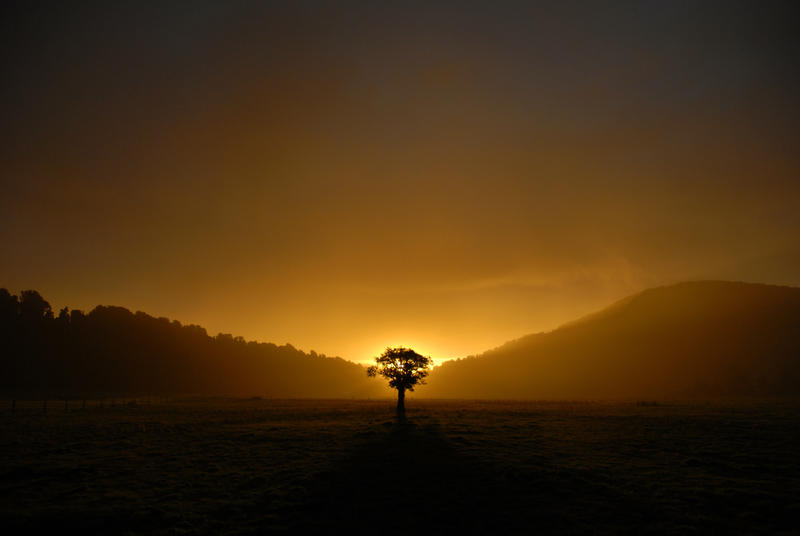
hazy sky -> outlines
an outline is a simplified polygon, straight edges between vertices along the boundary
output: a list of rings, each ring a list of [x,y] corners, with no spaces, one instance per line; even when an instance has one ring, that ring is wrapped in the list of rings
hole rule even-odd
[[[233,334],[359,360],[400,342],[440,360],[479,352],[528,333],[551,328],[645,287],[688,279],[713,278],[800,285],[800,22],[798,2],[666,1],[618,2],[54,2],[4,2],[0,9],[2,69],[0,169],[0,284],[13,292],[36,288],[57,307],[91,308],[98,304],[115,304]]]

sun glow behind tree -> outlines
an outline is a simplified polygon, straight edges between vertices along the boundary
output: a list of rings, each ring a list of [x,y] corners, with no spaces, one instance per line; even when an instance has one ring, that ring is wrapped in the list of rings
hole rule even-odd
[[[432,363],[432,358],[421,355],[409,348],[402,347],[386,348],[383,354],[375,358],[376,365],[367,368],[367,376],[372,377],[379,375],[389,380],[389,386],[398,391],[397,414],[401,419],[405,417],[405,390],[412,391],[416,385],[425,383],[425,378],[429,373]]]

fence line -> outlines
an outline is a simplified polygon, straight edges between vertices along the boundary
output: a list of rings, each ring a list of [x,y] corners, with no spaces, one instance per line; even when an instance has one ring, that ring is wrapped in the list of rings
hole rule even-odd
[[[61,413],[65,413],[95,409],[119,407],[132,407],[165,404],[171,401],[173,397],[163,395],[127,396],[89,397],[38,397],[0,398],[0,412],[8,412],[12,413],[23,412],[55,413],[59,412],[56,408],[63,402]]]

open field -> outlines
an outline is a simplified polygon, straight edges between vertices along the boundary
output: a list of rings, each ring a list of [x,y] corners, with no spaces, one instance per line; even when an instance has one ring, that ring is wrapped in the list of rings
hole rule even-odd
[[[74,401],[65,413],[63,403],[51,402],[47,415],[41,412],[41,402],[20,404],[13,415],[7,400],[0,407],[0,520],[16,534],[35,528],[52,529],[82,528],[88,533],[121,534],[247,534],[307,530],[320,533],[335,529],[360,533],[454,532],[483,533],[800,533],[800,404],[781,402],[639,405],[635,403],[499,402],[422,400],[408,399],[408,423],[395,422],[392,401],[324,400],[180,400],[147,405],[98,406],[90,401],[84,410]]]

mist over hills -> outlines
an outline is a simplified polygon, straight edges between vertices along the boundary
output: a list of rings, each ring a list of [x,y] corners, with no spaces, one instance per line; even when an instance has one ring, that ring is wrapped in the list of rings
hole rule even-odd
[[[427,384],[416,389],[419,397],[523,399],[591,399],[771,396],[795,396],[800,394],[800,288],[706,280],[650,289],[616,302],[607,308],[567,324],[551,332],[528,335],[481,354],[447,362],[433,370]],[[366,377],[364,367],[349,361],[301,351],[291,346],[252,342],[228,334],[208,335],[204,328],[113,306],[98,306],[89,313],[64,308],[56,315],[37,291],[23,291],[19,298],[0,288],[0,395],[18,397],[85,397],[152,394],[191,394],[304,398],[376,397],[393,395],[383,382]]]
[[[650,289],[624,299],[599,312],[567,324],[551,332],[529,335],[479,355],[444,363],[431,374],[428,385],[420,390],[420,396],[466,398],[651,398],[783,396],[800,394],[800,288],[734,282],[700,281]]]
[[[204,328],[113,306],[98,306],[87,314],[65,308],[55,315],[47,301],[36,291],[23,291],[19,298],[0,288],[0,394],[13,397],[95,397],[155,394],[187,394],[311,398],[368,397],[388,394],[384,386],[367,378],[363,367],[340,358],[303,352],[289,345],[252,342],[227,334],[210,337]]]

